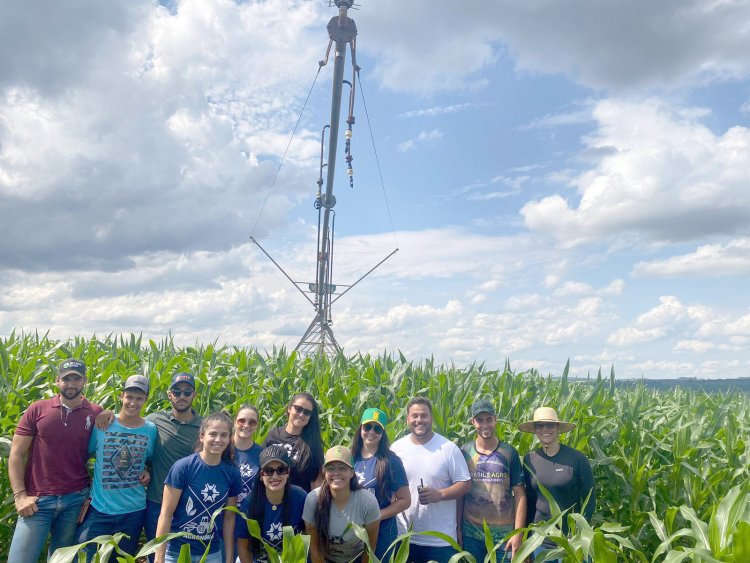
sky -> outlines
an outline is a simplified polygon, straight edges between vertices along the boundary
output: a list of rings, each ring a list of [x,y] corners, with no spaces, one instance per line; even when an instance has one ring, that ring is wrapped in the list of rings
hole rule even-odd
[[[474,363],[559,375],[569,358],[574,377],[614,370],[618,378],[750,377],[750,86],[750,2],[746,0],[589,0],[522,2],[495,0],[460,2],[363,0],[356,11],[358,81],[352,144],[354,187],[350,188],[343,166],[343,147],[336,153],[334,283],[349,285],[397,247],[399,251],[333,306],[333,330],[346,355],[401,352],[414,362],[426,358],[462,366]],[[0,335],[39,331],[55,338],[136,333],[159,341],[170,335],[178,342],[293,349],[315,314],[313,308],[250,240],[255,237],[295,281],[313,281],[318,214],[314,207],[322,128],[330,121],[332,62],[315,73],[329,43],[325,24],[338,12],[325,0],[127,0],[52,2],[3,1],[0,7],[0,177]]]

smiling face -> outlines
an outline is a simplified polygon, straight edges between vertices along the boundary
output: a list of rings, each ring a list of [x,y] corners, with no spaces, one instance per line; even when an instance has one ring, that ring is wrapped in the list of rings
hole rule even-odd
[[[313,411],[313,404],[307,399],[303,397],[299,397],[293,401],[292,405],[289,406],[287,410],[288,416],[287,431],[293,434],[300,434],[309,421]]]
[[[426,404],[416,403],[411,406],[407,413],[407,424],[413,437],[420,442],[426,442],[433,436],[432,425],[432,416],[430,410]]]
[[[240,439],[247,440],[251,440],[257,428],[258,422],[258,414],[254,409],[244,408],[239,411],[235,420],[235,436]]]
[[[323,469],[325,481],[333,492],[345,490],[350,487],[350,481],[354,474],[354,470],[343,462],[333,462],[326,464]]]
[[[495,416],[485,412],[479,412],[472,420],[473,424],[478,436],[484,439],[489,439],[496,435],[496,428],[497,420]]]
[[[383,428],[377,422],[368,422],[361,425],[360,429],[360,433],[363,443],[371,449],[375,450],[382,438]]]
[[[227,423],[218,420],[209,422],[204,431],[200,435],[199,439],[201,443],[203,452],[220,456],[229,444],[230,438],[230,429]]]
[[[542,446],[547,447],[556,443],[559,443],[559,431],[558,424],[554,422],[534,422],[534,428],[535,434]]]
[[[277,492],[283,490],[287,482],[289,467],[277,461],[271,461],[260,470],[261,478],[264,485],[269,492]]]
[[[184,413],[190,411],[195,397],[195,390],[190,384],[183,382],[179,382],[168,391],[167,395],[175,413]]]
[[[68,402],[75,401],[80,397],[85,383],[85,377],[77,373],[69,373],[57,378],[56,383],[64,400]]]
[[[141,410],[147,399],[147,395],[142,391],[135,389],[127,389],[121,394],[122,408],[122,414],[129,418],[136,418],[140,417]]]

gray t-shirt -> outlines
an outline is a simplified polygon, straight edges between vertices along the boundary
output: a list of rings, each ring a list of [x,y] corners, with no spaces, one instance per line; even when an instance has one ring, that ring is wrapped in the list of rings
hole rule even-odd
[[[330,553],[324,554],[325,560],[336,563],[349,563],[364,551],[364,544],[355,535],[352,528],[345,530],[349,522],[365,526],[380,520],[380,510],[376,497],[370,492],[363,489],[352,491],[349,501],[342,512],[331,502],[331,512],[329,525]],[[316,488],[309,493],[306,499],[303,514],[303,521],[316,526],[316,514],[320,488]]]

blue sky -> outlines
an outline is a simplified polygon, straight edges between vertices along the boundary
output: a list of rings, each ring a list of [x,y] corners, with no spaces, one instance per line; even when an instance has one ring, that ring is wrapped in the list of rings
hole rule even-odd
[[[750,266],[750,68],[749,3],[728,1],[447,2],[372,0],[350,13],[358,25],[358,60],[383,182],[381,187],[362,99],[357,99],[353,145],[355,186],[349,189],[338,154],[335,282],[349,284],[396,247],[400,252],[334,306],[334,332],[348,354],[401,350],[410,359],[429,357],[462,365],[476,361],[559,374],[568,358],[575,376],[613,368],[620,377],[734,377],[750,375],[750,304],[746,287]],[[0,48],[15,55],[0,60],[0,219],[5,237],[0,256],[0,332],[47,330],[55,337],[136,332],[159,340],[171,332],[177,342],[213,341],[264,348],[295,345],[313,316],[312,309],[248,240],[253,234],[299,281],[312,279],[316,216],[313,208],[320,130],[328,120],[332,64],[322,70],[275,184],[272,180],[327,44],[325,24],[336,13],[325,0],[267,1],[186,0],[168,3],[83,0],[42,6],[14,0],[0,5]]]

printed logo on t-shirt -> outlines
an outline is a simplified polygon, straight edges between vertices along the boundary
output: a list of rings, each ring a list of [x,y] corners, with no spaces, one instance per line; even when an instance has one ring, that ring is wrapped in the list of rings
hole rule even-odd
[[[339,536],[334,535],[330,537],[330,544],[335,545],[342,545],[345,543],[343,535]]]
[[[85,430],[90,430],[92,426],[92,419],[91,415],[87,415],[86,419],[85,420]]]
[[[365,476],[365,472],[363,471],[359,472],[355,472],[355,474],[360,485],[362,485],[364,484]]]
[[[282,523],[278,522],[279,523],[273,523],[269,528],[266,533],[267,537],[273,542],[277,542],[281,540],[283,536],[283,527]]]
[[[222,495],[215,484],[210,483],[206,483],[202,489],[198,492],[194,490],[189,486],[187,488],[188,498],[186,502],[185,509],[187,515],[191,518],[180,526],[180,531],[188,532],[190,534],[189,538],[204,541],[211,540],[213,535],[210,529],[210,523],[211,515],[219,508],[223,505],[228,493]]]
[[[240,472],[243,479],[247,478],[251,478],[253,475],[253,468],[251,464],[245,463],[243,463],[239,465]]]
[[[139,479],[144,463],[149,441],[148,436],[126,432],[109,431],[104,434],[103,445],[102,488],[106,490],[130,488],[140,486]]]

